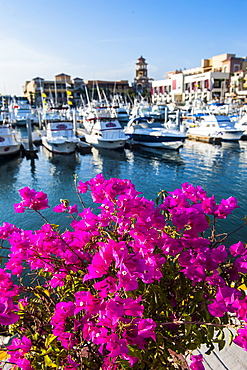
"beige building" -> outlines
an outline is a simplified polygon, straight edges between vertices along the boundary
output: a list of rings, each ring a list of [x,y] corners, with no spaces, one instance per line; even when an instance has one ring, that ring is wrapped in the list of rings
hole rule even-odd
[[[80,100],[80,95],[83,90],[85,85],[83,79],[79,78],[71,79],[72,77],[63,73],[55,76],[54,80],[46,80],[40,77],[36,77],[30,81],[26,81],[23,87],[24,95],[29,101],[32,104],[39,106],[46,104],[53,106],[59,106],[67,104],[70,105],[77,104]]]
[[[234,93],[231,95],[235,98],[238,98],[242,100],[247,99],[246,72],[247,62],[247,58],[240,58],[235,56],[235,54],[221,54],[208,59],[202,59],[200,68],[199,67],[177,71],[167,72],[165,80],[153,81],[151,91],[153,103],[161,101],[168,102],[183,102],[192,100],[196,98],[206,101],[210,101],[215,99],[222,100],[229,96],[230,88],[232,85],[232,79],[234,78],[242,82],[241,87],[238,83],[238,88],[233,86]]]
[[[96,98],[98,88],[108,96],[115,94],[121,94],[126,92],[130,88],[128,80],[114,81],[103,81],[99,80],[95,81],[85,81],[79,77],[71,79],[71,76],[63,73],[55,76],[54,80],[46,80],[40,77],[37,77],[25,83],[23,87],[24,92],[24,96],[28,99],[31,104],[38,106],[43,106],[47,104],[51,106],[55,106],[70,105],[77,106],[82,104],[82,102],[86,102],[86,93],[85,88],[86,86],[90,94],[91,99],[94,92]]]

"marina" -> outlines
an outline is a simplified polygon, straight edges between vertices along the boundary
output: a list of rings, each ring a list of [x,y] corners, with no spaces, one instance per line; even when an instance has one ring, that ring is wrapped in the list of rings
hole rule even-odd
[[[230,4],[219,2],[115,2],[34,2],[27,0],[1,3],[0,120],[0,225],[1,230],[0,277],[0,370],[50,370],[128,370],[247,370],[247,157],[247,100],[246,1]]]

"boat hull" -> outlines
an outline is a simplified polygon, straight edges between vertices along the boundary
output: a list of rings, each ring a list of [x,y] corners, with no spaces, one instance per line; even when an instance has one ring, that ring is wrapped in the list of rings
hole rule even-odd
[[[48,149],[50,151],[54,153],[67,154],[69,154],[75,152],[77,144],[77,142],[73,142],[67,141],[60,143],[51,141],[45,137],[42,137],[42,145]]]
[[[185,139],[185,135],[177,135],[173,134],[169,135],[162,134],[162,132],[156,131],[152,131],[151,130],[149,134],[143,134],[140,130],[136,130],[132,133],[128,133],[133,144],[138,144],[146,147],[155,148],[162,148],[174,150],[178,150],[179,148],[183,146],[183,143]]]
[[[139,136],[138,138],[132,137],[130,141],[130,144],[138,144],[142,146],[153,148],[161,148],[173,150],[177,150],[183,146],[183,141],[177,140],[173,140],[167,141],[169,140],[163,141],[151,141],[146,138],[139,139],[141,138]]]
[[[222,137],[222,141],[239,141],[241,138],[243,134],[243,131],[240,131],[236,130],[235,132],[233,131],[224,132]]]
[[[226,141],[235,142],[240,140],[242,136],[244,131],[237,128],[227,115],[208,115],[203,117],[202,121],[198,123],[198,126],[188,128],[187,135],[190,139],[194,139],[199,141],[205,141],[206,139],[210,142],[216,142]]]
[[[87,143],[95,147],[95,148],[110,149],[119,149],[124,148],[127,139],[121,139],[110,140],[102,139],[92,135],[89,135],[85,134],[85,139]]]
[[[193,139],[199,141],[206,141],[210,143],[218,143],[222,141],[232,141],[232,142],[240,140],[243,134],[243,131],[233,130],[235,131],[222,131],[214,133],[211,132],[205,133],[197,129],[190,128],[187,132],[187,136],[189,139]]]
[[[19,154],[21,149],[21,143],[17,144],[4,146],[0,146],[0,157],[6,157]]]

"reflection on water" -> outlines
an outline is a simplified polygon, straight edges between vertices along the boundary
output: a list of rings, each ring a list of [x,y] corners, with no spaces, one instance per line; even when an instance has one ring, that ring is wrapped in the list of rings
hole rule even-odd
[[[99,173],[103,173],[106,178],[117,177],[121,177],[121,162],[126,162],[127,158],[125,150],[112,150],[106,149],[92,148],[93,164],[96,172]]]
[[[80,166],[80,159],[78,153],[73,153],[64,155],[62,154],[53,153],[49,151],[44,147],[42,147],[43,154],[48,161],[48,173],[46,177],[49,182],[49,186],[51,195],[55,197],[59,200],[62,194],[67,198],[69,193],[73,187],[74,176],[78,173]]]
[[[23,159],[19,156],[17,156],[13,158],[5,158],[0,161],[0,183],[1,185],[0,189],[1,193],[2,193],[8,190],[13,186],[15,181],[16,181],[17,177],[20,167],[20,165]]]
[[[125,161],[126,159],[126,153],[124,149],[120,150],[113,150],[101,148],[92,148],[92,153],[95,159],[100,158],[104,159],[104,157],[112,158],[117,160],[120,161]]]
[[[171,165],[183,165],[184,163],[183,159],[178,151],[162,149],[163,148],[156,148],[142,147],[138,150],[140,154],[153,159],[157,159],[159,161],[164,162]]]
[[[221,144],[222,149],[225,150],[235,151],[239,152],[241,150],[240,143],[238,142],[224,142],[224,140]]]
[[[43,146],[42,145],[43,154],[44,152],[45,156],[50,162],[51,163],[57,166],[66,166],[70,167],[77,163],[79,160],[79,158],[78,153],[74,152],[74,153],[67,154],[63,154],[53,153]]]
[[[20,173],[21,166],[23,159],[19,156],[11,159],[5,159],[0,162],[0,221],[0,226],[4,222],[11,222],[14,211],[13,206],[14,202],[16,202],[18,198],[18,194],[16,191],[16,184],[18,181],[18,177]]]
[[[55,183],[67,182],[66,178],[71,177],[76,173],[77,166],[78,166],[80,162],[78,153],[65,154],[61,154],[53,153],[48,150],[44,147],[42,147],[42,150],[50,165],[49,170],[50,175],[53,179],[55,185]]]

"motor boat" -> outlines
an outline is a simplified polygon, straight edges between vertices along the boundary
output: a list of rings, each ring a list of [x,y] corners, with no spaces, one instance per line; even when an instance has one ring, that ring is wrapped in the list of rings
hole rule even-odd
[[[10,115],[11,121],[15,124],[19,126],[26,126],[28,118],[29,119],[30,119],[33,124],[33,114],[31,110],[31,106],[27,103],[20,101],[16,103],[10,109],[11,113]]]
[[[179,128],[175,126],[171,128],[169,126],[165,126],[162,122],[153,120],[147,119],[147,117],[136,117],[131,119],[125,129],[125,133],[130,136],[130,139],[133,144],[138,144],[142,146],[157,148],[162,148],[176,150],[183,146],[183,143],[186,138],[186,133],[179,130]]]
[[[236,128],[244,131],[242,136],[241,139],[246,140],[247,140],[247,113],[246,113],[235,122],[235,126]]]
[[[0,158],[7,157],[7,156],[16,155],[21,152],[20,151],[22,146],[21,136],[19,132],[20,131],[15,130],[10,124],[1,124],[0,127]]]
[[[75,152],[79,138],[76,137],[74,133],[73,123],[68,121],[53,121],[51,122],[47,122],[46,127],[44,131],[44,135],[42,137],[42,145],[52,152],[57,153],[63,154],[67,154]]]
[[[85,141],[89,144],[97,148],[110,149],[120,149],[124,147],[126,142],[129,138],[129,136],[125,134],[123,129],[120,123],[116,117],[112,113],[109,109],[105,108],[92,110],[85,118],[84,121],[85,137]]]
[[[231,121],[228,115],[218,115],[211,114],[200,117],[200,119],[194,127],[190,127],[187,131],[187,137],[191,139],[195,139],[201,141],[217,142],[226,141],[236,141],[240,140],[242,136],[244,131],[236,128],[234,122]]]

